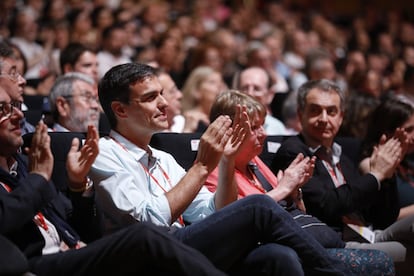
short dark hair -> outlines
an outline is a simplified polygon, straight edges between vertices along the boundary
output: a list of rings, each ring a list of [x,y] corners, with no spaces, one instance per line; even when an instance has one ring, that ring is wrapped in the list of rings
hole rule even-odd
[[[0,57],[5,58],[10,58],[14,57],[13,49],[12,48],[9,42],[8,42],[4,40],[0,40]]]
[[[119,101],[123,103],[129,103],[130,91],[131,85],[137,82],[141,82],[147,79],[157,77],[156,69],[148,65],[139,63],[125,63],[127,64],[118,65],[111,68],[104,76],[101,80],[98,88],[99,100],[111,126],[114,130],[117,124],[116,118],[111,107],[112,101]]]
[[[343,90],[331,80],[324,79],[321,79],[317,80],[312,80],[308,81],[301,85],[298,89],[297,100],[297,104],[298,110],[302,110],[305,108],[306,102],[306,98],[309,92],[313,89],[318,89],[324,92],[333,92],[337,94],[340,98],[340,107],[341,111],[345,111],[345,94]]]
[[[90,52],[94,53],[96,52],[92,49],[82,44],[77,42],[73,42],[73,43],[68,44],[62,51],[59,58],[61,73],[64,74],[64,65],[69,64],[73,67],[79,59],[81,55],[85,52]]]

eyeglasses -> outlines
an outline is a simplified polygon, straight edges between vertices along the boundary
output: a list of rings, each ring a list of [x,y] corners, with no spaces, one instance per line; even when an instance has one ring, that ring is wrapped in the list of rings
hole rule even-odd
[[[8,73],[2,73],[1,72],[0,77],[7,77],[14,81],[18,81],[19,77],[21,76],[19,72],[16,70],[18,69],[12,68],[10,72]]]
[[[99,103],[99,97],[93,95],[89,93],[85,93],[87,94],[83,94],[67,95],[62,97],[67,98],[79,97],[82,97],[88,104]]]
[[[2,121],[10,117],[14,114],[15,111],[13,110],[17,109],[18,111],[22,111],[22,102],[18,101],[13,101],[10,103],[6,103],[4,102],[0,103],[0,120]]]

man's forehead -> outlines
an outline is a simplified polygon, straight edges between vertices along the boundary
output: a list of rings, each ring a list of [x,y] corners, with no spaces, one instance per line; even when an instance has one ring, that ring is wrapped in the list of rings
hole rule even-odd
[[[265,71],[257,68],[249,68],[251,69],[247,69],[241,73],[241,80],[247,80],[258,79],[265,80],[267,76]]]
[[[0,59],[2,71],[3,69],[5,70],[9,70],[11,68],[16,68],[16,62],[13,58],[7,57],[4,57],[0,58]]]
[[[326,91],[318,89],[313,89],[309,91],[309,92],[306,96],[306,102],[308,103],[323,102],[330,105],[335,105],[340,103],[340,96],[334,91]]]

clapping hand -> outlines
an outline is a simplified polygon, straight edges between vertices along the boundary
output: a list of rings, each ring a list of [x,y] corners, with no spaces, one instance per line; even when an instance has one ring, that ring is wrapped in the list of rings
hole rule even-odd
[[[83,188],[82,185],[84,185],[86,179],[90,169],[97,156],[99,152],[99,148],[98,144],[99,140],[99,135],[95,126],[88,126],[87,137],[83,146],[79,149],[79,139],[75,138],[72,140],[72,144],[67,157],[66,167],[67,169],[70,187],[77,190]]]
[[[41,120],[36,127],[32,140],[30,148],[25,149],[29,159],[29,172],[39,174],[49,181],[51,178],[54,163],[54,159],[50,147],[50,135],[49,137],[46,124]]]
[[[233,120],[232,129],[232,133],[225,146],[224,151],[224,156],[227,158],[234,158],[238,154],[245,144],[245,142],[250,138],[251,134],[251,128],[249,118],[246,111],[246,107],[244,106],[237,105],[236,109],[236,113]]]

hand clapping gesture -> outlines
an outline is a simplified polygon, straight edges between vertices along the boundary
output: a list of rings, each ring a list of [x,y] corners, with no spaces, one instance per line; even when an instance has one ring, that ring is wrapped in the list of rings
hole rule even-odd
[[[233,121],[232,128],[232,133],[225,146],[224,151],[224,156],[227,158],[234,158],[238,154],[245,144],[244,142],[251,136],[251,128],[249,119],[248,115],[246,111],[246,106],[242,107],[238,104],[236,111]]]
[[[85,184],[87,181],[87,176],[89,171],[99,152],[98,141],[99,143],[99,135],[95,126],[89,126],[88,128],[87,137],[85,143],[79,151],[79,139],[73,139],[71,147],[67,157],[66,167],[67,169],[70,187],[74,190],[79,190],[85,188]]]
[[[388,139],[383,135],[378,145],[374,149],[372,154],[370,158],[370,172],[378,178],[381,181],[392,176],[403,157],[407,149],[408,143],[407,133],[402,129],[398,128],[394,135]]]
[[[31,147],[24,150],[28,153],[29,163],[29,172],[39,174],[49,181],[51,177],[53,169],[54,159],[50,147],[50,137],[48,133],[47,127],[43,121],[40,121],[37,126],[32,138]]]

